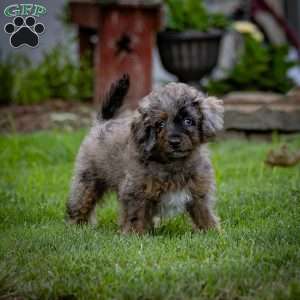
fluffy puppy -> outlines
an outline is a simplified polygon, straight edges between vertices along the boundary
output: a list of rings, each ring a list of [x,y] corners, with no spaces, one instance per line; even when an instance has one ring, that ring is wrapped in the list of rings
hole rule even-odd
[[[78,153],[70,195],[67,205],[67,213],[69,221],[76,224],[87,223],[95,223],[95,205],[103,199],[103,194],[107,191],[116,191],[121,208],[121,228],[124,233],[132,232],[143,233],[154,225],[155,218],[173,214],[180,211],[186,211],[190,216],[196,228],[204,230],[211,228],[218,227],[218,219],[213,210],[215,185],[214,174],[207,149],[205,144],[223,127],[223,110],[222,101],[212,97],[206,97],[196,89],[182,83],[170,83],[156,91],[152,92],[141,101],[138,109],[126,115],[115,117],[116,113],[121,106],[129,87],[129,77],[125,75],[112,86],[96,122],[83,142]]]

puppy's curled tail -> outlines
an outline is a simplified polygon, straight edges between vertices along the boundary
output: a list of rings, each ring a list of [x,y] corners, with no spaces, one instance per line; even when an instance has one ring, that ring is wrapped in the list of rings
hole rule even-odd
[[[98,113],[97,118],[99,121],[102,120],[107,120],[113,118],[115,114],[122,105],[125,97],[126,96],[129,89],[130,83],[129,75],[125,73],[122,77],[112,84],[109,91],[105,97],[100,111]]]

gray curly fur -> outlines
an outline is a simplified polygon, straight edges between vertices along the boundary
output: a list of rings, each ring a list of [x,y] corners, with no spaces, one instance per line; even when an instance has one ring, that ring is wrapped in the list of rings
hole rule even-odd
[[[214,174],[206,144],[223,127],[223,108],[222,101],[212,97],[207,97],[194,88],[182,83],[171,83],[153,92],[140,101],[139,109],[113,119],[96,121],[81,146],[77,157],[70,195],[67,205],[67,214],[69,222],[77,224],[88,223],[95,223],[95,207],[103,198],[103,193],[116,190],[121,208],[120,220],[122,232],[126,233],[131,232],[142,233],[153,227],[155,217],[167,209],[166,204],[179,198],[184,209],[190,216],[195,228],[204,230],[217,227],[219,223],[213,208],[214,204],[215,183]]]

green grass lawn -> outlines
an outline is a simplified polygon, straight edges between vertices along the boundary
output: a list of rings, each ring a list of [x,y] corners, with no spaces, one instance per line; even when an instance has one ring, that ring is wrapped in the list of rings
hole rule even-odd
[[[109,196],[104,209],[98,211],[99,223],[98,228],[66,226],[64,222],[65,205],[75,156],[85,132],[81,131],[74,133],[52,132],[27,135],[13,135],[0,138],[0,299],[202,299],[300,299],[300,165],[287,169],[272,169],[265,167],[263,161],[269,148],[278,146],[283,141],[275,137],[273,145],[261,142],[229,141],[220,142],[211,146],[218,186],[218,202],[217,209],[222,220],[223,233],[192,233],[189,218],[181,216],[164,222],[154,233],[142,237],[119,235],[117,221],[117,206],[114,194]],[[293,149],[300,148],[300,135],[287,139]]]

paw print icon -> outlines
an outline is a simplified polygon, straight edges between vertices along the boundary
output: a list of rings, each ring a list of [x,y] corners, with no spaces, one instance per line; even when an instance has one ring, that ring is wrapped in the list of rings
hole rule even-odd
[[[25,45],[32,47],[38,46],[39,42],[39,35],[43,33],[46,27],[41,23],[36,23],[35,17],[29,16],[24,20],[24,17],[16,16],[12,23],[7,23],[4,28],[6,33],[11,34],[10,39],[10,43],[12,47],[16,48]]]

